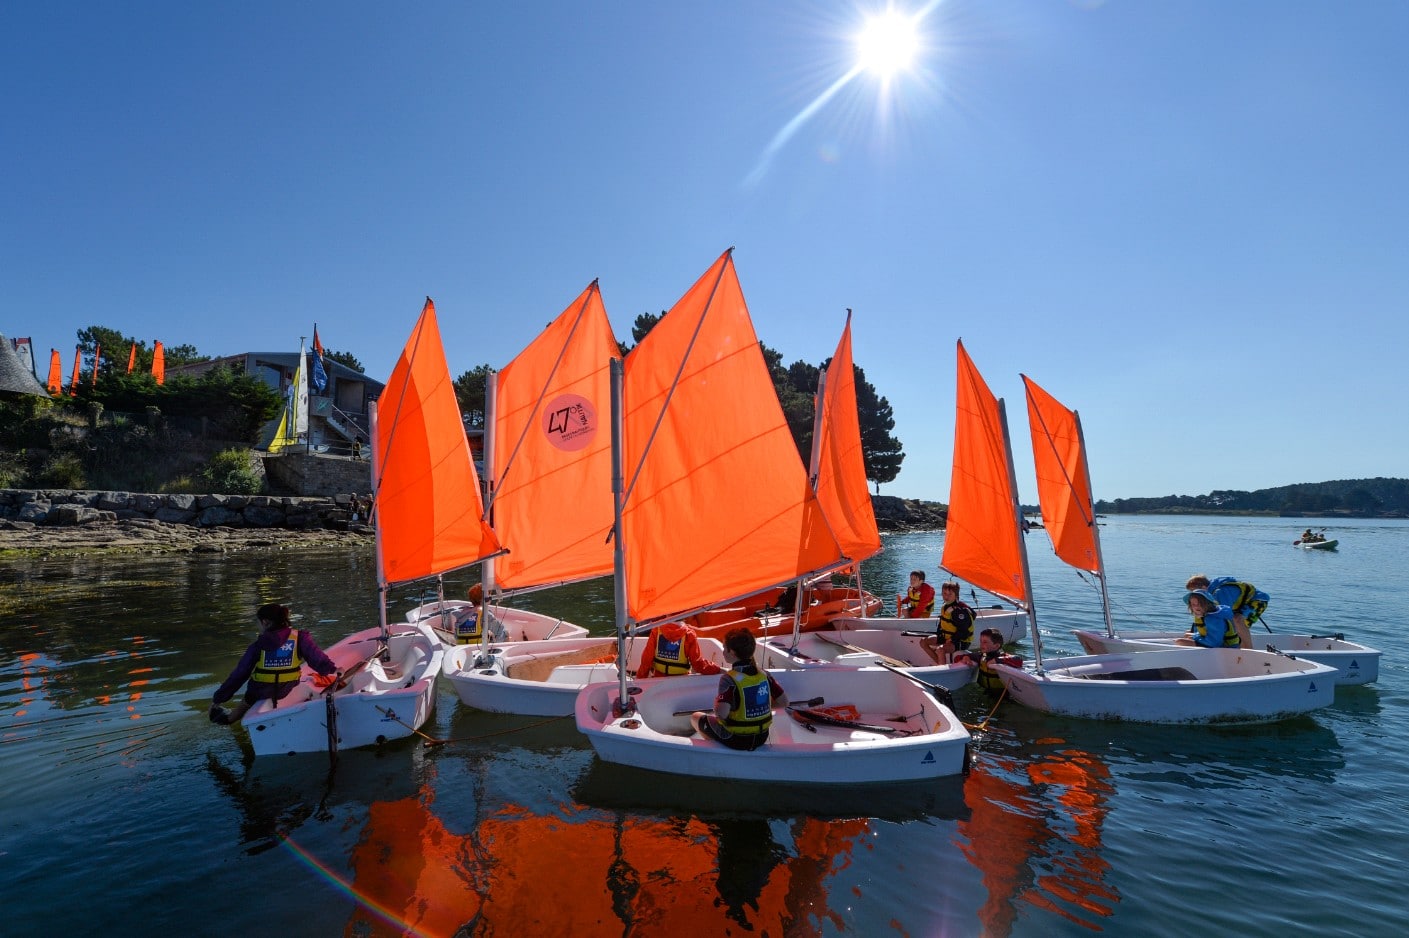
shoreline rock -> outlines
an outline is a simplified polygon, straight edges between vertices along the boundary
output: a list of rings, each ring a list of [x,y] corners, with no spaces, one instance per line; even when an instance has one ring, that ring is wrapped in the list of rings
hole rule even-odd
[[[373,530],[357,514],[350,494],[327,497],[307,497],[165,494],[55,490],[26,490],[0,489],[0,553],[201,552],[358,544],[372,542]]]

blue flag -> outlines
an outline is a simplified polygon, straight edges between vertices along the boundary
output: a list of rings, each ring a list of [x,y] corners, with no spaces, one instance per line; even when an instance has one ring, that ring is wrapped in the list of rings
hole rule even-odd
[[[324,366],[323,355],[323,349],[315,325],[313,339],[313,352],[310,373],[310,383],[315,393],[322,394],[328,383],[327,373]]]

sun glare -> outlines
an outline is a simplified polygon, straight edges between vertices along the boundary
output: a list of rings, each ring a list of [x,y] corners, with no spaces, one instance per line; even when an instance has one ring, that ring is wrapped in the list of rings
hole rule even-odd
[[[908,68],[914,60],[919,46],[916,22],[893,9],[868,20],[857,39],[858,67],[886,78]]]

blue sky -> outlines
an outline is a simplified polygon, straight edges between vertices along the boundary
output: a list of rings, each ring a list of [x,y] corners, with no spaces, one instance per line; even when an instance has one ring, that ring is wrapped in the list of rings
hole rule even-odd
[[[294,348],[316,321],[326,347],[350,351],[385,378],[427,294],[436,300],[453,372],[507,361],[596,277],[619,337],[640,313],[664,310],[730,245],[760,338],[790,360],[827,358],[852,307],[856,361],[892,406],[908,459],[883,494],[946,499],[953,439],[954,341],[960,337],[995,392],[1007,400],[1023,499],[1035,502],[1020,371],[1082,414],[1097,498],[1190,494],[1339,478],[1409,475],[1409,324],[1409,4],[1397,1],[1192,0],[1176,3],[951,0],[931,5],[920,21],[922,49],[914,68],[889,80],[864,72],[816,104],[855,65],[854,35],[883,2],[613,3],[11,3],[0,6],[0,192],[0,331],[72,354],[76,331],[94,323],[214,354]]]

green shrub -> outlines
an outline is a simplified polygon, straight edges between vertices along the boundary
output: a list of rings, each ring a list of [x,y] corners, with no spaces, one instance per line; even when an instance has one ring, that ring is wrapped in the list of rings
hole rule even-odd
[[[250,495],[257,494],[262,490],[263,484],[262,479],[252,468],[247,450],[231,448],[217,453],[201,471],[201,481],[205,483],[208,492],[214,494],[239,494]]]
[[[35,480],[38,488],[67,489],[84,489],[86,484],[83,464],[77,454],[71,452],[55,453],[45,463]]]

